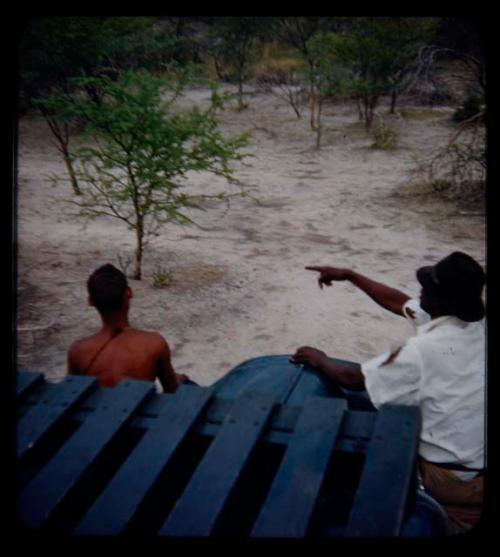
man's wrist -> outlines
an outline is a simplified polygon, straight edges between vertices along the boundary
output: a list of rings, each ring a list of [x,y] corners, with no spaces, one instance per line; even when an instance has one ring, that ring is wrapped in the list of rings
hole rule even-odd
[[[316,367],[319,371],[324,372],[329,363],[330,359],[326,354],[323,354],[319,359]]]
[[[351,282],[354,282],[356,273],[351,269],[343,269],[344,273],[345,279]]]

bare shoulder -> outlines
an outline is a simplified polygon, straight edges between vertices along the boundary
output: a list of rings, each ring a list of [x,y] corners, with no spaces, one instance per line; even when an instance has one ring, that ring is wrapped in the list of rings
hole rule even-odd
[[[69,347],[67,353],[67,358],[68,372],[70,373],[79,374],[85,366],[85,362],[88,354],[92,352],[95,341],[95,335],[92,336],[76,340]]]
[[[162,350],[168,348],[168,344],[166,340],[163,335],[158,332],[135,329],[134,332],[146,343],[157,348],[157,349]]]
[[[93,335],[75,340],[70,346],[68,350],[68,355],[76,355],[83,351],[87,350],[95,341],[97,335]]]

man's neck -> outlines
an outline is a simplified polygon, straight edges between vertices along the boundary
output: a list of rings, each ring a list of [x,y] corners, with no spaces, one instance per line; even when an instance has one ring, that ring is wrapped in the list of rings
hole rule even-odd
[[[101,314],[102,324],[102,330],[105,331],[111,330],[122,329],[129,327],[128,315],[128,311],[120,311],[115,313],[107,314]]]

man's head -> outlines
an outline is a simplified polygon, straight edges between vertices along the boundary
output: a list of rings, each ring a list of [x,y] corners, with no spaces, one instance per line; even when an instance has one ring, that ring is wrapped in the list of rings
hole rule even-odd
[[[433,266],[428,266],[418,269],[416,273],[418,280],[422,286],[421,307],[432,315],[437,313],[441,315],[453,315],[465,321],[471,322],[481,320],[485,314],[485,308],[481,297],[486,278],[485,274],[481,266],[470,256],[461,252],[453,252]]]
[[[110,264],[105,264],[94,271],[87,280],[87,287],[89,295],[89,303],[95,307],[101,314],[107,314],[115,312],[127,306],[132,294],[127,282],[125,274]]]

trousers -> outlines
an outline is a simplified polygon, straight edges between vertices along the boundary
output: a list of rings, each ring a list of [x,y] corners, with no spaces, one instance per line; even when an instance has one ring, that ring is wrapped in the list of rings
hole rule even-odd
[[[427,492],[443,506],[448,516],[450,529],[452,534],[468,531],[478,522],[481,516],[483,502],[484,482],[484,476],[480,476],[468,481],[464,481],[456,476],[452,470],[448,470],[419,457],[419,469],[423,486]]]

